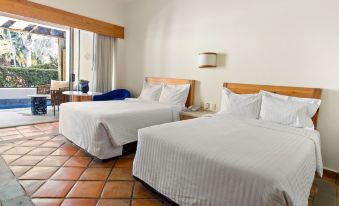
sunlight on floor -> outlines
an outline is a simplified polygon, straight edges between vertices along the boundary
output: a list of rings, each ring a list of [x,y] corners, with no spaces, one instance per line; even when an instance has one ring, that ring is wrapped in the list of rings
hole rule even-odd
[[[56,116],[54,117],[53,111],[53,107],[48,107],[48,111],[46,115],[39,115],[41,116],[36,115],[32,115],[31,110],[31,108],[22,108],[12,109],[0,110],[0,128],[17,126],[33,124],[49,122],[58,121],[59,117],[59,114],[56,110]]]

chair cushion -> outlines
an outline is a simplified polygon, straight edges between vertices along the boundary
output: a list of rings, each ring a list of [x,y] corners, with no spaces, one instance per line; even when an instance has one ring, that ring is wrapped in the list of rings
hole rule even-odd
[[[63,81],[51,80],[51,90],[59,90],[61,88],[68,88],[69,86],[69,82],[67,81]]]

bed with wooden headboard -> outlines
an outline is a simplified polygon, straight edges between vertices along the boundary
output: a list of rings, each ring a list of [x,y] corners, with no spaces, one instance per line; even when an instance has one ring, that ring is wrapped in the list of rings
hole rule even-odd
[[[166,105],[151,101],[145,101],[141,99],[125,99],[127,100],[107,101],[95,101],[71,103],[63,104],[60,109],[60,133],[77,145],[85,150],[92,155],[100,159],[106,159],[124,154],[134,150],[135,152],[138,130],[142,128],[160,124],[167,123],[177,120],[181,108],[176,105]],[[186,84],[190,84],[190,88],[186,104],[188,106],[193,105],[195,80],[152,77],[146,77],[145,81],[154,84],[171,84],[175,85]]]
[[[263,90],[274,93],[284,95],[298,97],[305,98],[309,98],[320,99],[322,90],[318,88],[293,87],[283,86],[261,85],[251,84],[229,83],[224,83],[223,86],[229,89],[233,92],[239,94],[252,94],[257,93],[261,90]],[[319,110],[317,112],[312,119],[315,126],[316,127],[317,126],[317,122]]]
[[[179,205],[230,205],[277,205],[306,205],[308,196],[313,182],[315,169],[321,174],[322,166],[319,139],[319,133],[313,130],[303,130],[271,123],[267,121],[259,121],[252,119],[220,114],[210,117],[197,118],[193,120],[175,122],[141,129],[138,138],[139,144],[133,166],[133,175],[144,183]],[[321,89],[278,86],[226,83],[223,85],[235,93],[242,94],[257,93],[262,90],[284,95],[307,98],[320,98]]]

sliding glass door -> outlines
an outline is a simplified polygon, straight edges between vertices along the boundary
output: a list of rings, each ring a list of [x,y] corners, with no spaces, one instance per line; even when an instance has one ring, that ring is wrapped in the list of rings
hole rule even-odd
[[[70,51],[69,55],[71,60],[70,63],[70,74],[69,78],[72,83],[72,88],[75,90],[80,91],[79,84],[79,80],[85,80],[89,82],[90,91],[93,91],[94,74],[93,70],[94,62],[94,33],[78,29],[71,29],[70,34]]]

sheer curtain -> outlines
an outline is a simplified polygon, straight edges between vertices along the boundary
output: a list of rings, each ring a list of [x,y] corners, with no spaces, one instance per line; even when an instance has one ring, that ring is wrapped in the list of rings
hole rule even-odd
[[[94,91],[101,92],[106,92],[111,91],[114,85],[114,75],[115,67],[116,43],[116,39],[111,37],[95,34],[94,39],[94,76],[95,74],[94,83]]]

